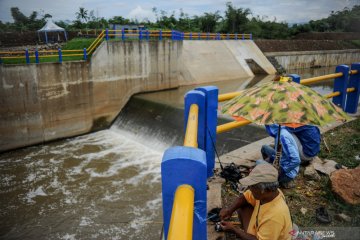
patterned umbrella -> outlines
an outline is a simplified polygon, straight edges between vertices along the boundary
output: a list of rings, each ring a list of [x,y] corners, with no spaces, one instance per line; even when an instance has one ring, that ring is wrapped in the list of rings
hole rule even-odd
[[[278,136],[280,136],[280,125],[310,125],[323,126],[332,122],[341,121],[346,121],[350,119],[342,110],[315,91],[310,88],[303,85],[292,82],[289,78],[283,77],[278,81],[274,81],[256,86],[242,91],[240,95],[225,103],[221,108],[221,112],[231,115],[237,120],[245,119],[261,125],[275,124],[279,124]],[[281,152],[281,146],[279,140],[276,145],[276,157],[273,165],[278,168]]]
[[[221,111],[232,116],[236,119],[239,117],[261,125],[268,124],[279,124],[283,125],[290,124],[301,124],[321,126],[337,121],[345,121],[351,119],[341,109],[329,101],[317,92],[306,86],[289,81],[288,78],[283,78],[279,81],[274,81],[256,86],[242,91],[240,95],[227,102],[222,106]]]

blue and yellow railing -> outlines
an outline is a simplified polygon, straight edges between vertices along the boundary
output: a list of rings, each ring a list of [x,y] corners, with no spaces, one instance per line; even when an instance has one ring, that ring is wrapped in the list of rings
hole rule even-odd
[[[215,163],[215,154],[216,134],[252,123],[246,120],[238,122],[237,121],[217,126],[217,114],[218,102],[227,101],[239,95],[239,92],[236,92],[218,95],[218,90],[216,86],[200,87],[185,94],[185,139],[183,147],[173,147],[165,151],[161,166],[162,182],[163,206],[163,215],[165,239],[189,240],[187,239],[203,240],[207,240],[206,223],[206,207],[207,203],[206,194],[206,186],[207,178],[213,175],[213,171]],[[325,96],[332,99],[332,101],[346,112],[351,113],[356,113],[357,111],[360,93],[360,63],[355,63],[350,66],[342,65],[336,66],[336,73],[301,80],[299,75],[292,74],[288,75],[296,82],[306,85],[330,79],[334,79],[334,92]]]
[[[16,51],[0,52],[0,63],[10,59],[20,60],[28,64],[34,62],[37,64],[41,62],[48,62],[49,57],[55,61],[61,63],[69,57],[79,57],[79,60],[87,60],[89,56],[93,53],[103,40],[118,39],[126,40],[128,39],[149,40],[161,40],[165,39],[178,40],[247,40],[252,39],[252,34],[231,34],[209,33],[202,33],[182,32],[174,30],[124,30],[126,29],[118,30],[114,30],[106,29],[101,31],[97,38],[93,41],[89,47],[81,49],[67,50],[63,50],[60,48],[56,50],[37,50],[31,51],[27,49],[24,51]]]

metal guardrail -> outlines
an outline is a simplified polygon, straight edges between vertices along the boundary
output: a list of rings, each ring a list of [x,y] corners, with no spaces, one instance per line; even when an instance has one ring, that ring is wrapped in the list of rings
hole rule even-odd
[[[197,33],[187,32],[182,32],[174,30],[124,30],[126,29],[118,30],[111,30],[107,29],[101,31],[97,38],[87,48],[70,50],[63,50],[60,48],[57,50],[39,50],[30,51],[27,49],[24,51],[4,52],[0,52],[0,63],[4,60],[16,59],[21,60],[25,60],[25,64],[31,64],[31,59],[35,59],[35,63],[40,63],[41,58],[57,58],[60,63],[67,57],[77,57],[82,56],[82,60],[87,60],[88,56],[92,54],[102,41],[103,39],[110,40],[110,38],[121,38],[122,40],[131,39],[148,40],[153,39],[162,40],[166,38],[173,40],[244,40],[252,39],[252,34],[231,34],[209,33],[205,33],[201,32]]]

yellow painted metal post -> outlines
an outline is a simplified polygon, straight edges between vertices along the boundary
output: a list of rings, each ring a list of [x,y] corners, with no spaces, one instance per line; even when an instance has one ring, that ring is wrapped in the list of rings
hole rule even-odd
[[[195,197],[194,189],[189,185],[185,184],[178,187],[175,194],[170,223],[169,231],[167,240],[192,240],[193,227],[194,205],[194,195]]]
[[[188,118],[187,126],[185,136],[184,142],[184,146],[197,148],[198,146],[197,138],[198,134],[197,135],[198,129],[198,117],[199,109],[198,105],[194,104],[193,103],[190,107]]]

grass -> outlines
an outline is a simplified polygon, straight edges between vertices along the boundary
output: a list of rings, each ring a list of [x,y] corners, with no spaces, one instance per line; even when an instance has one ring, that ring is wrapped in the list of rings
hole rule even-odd
[[[322,175],[320,181],[312,181],[306,180],[303,176],[304,167],[300,173],[296,180],[297,189],[284,190],[293,219],[295,223],[302,227],[324,226],[323,224],[316,222],[315,213],[316,208],[324,205],[333,219],[331,223],[325,226],[348,227],[360,226],[360,206],[351,205],[346,203],[331,191],[331,182],[329,176]],[[320,159],[330,159],[350,168],[354,168],[358,166],[360,161],[355,158],[360,155],[360,118],[359,118],[327,132],[322,136],[321,151],[319,155]],[[352,218],[351,222],[344,222],[334,218],[335,214],[343,213]],[[304,215],[301,211],[301,208],[305,208],[307,211]]]
[[[65,43],[66,44],[60,49],[65,50],[82,50],[78,52],[72,52],[68,53],[64,52],[62,54],[63,56],[62,61],[74,61],[83,60],[83,56],[65,56],[68,54],[83,54],[83,50],[84,48],[88,48],[95,39],[96,38],[75,38]],[[3,64],[26,64],[25,56],[22,57],[14,59],[2,59]],[[40,55],[39,59],[40,63],[47,62],[59,62],[59,59],[57,53],[54,53],[55,57],[49,57],[43,58]],[[30,63],[35,63],[35,58],[33,53],[30,58]]]

